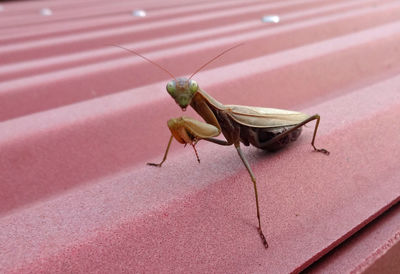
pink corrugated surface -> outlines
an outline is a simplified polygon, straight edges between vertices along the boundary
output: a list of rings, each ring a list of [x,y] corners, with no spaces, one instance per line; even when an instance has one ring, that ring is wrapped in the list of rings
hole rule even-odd
[[[359,231],[349,239],[322,258],[316,263],[309,267],[305,273],[360,273],[366,271],[369,273],[398,273],[400,266],[399,254],[400,242],[400,233],[399,229],[400,219],[400,204],[398,204],[383,214]]]
[[[398,202],[400,198],[400,122],[400,3],[396,1],[126,1],[21,1],[0,3],[0,273],[63,272],[79,273],[96,272],[189,272],[282,273],[302,270],[337,246]],[[234,148],[199,142],[198,149],[202,162],[198,165],[191,147],[185,149],[175,143],[167,161],[161,169],[149,167],[144,163],[161,159],[170,133],[165,123],[169,119],[183,114],[165,91],[168,75],[145,61],[109,44],[116,44],[135,49],[168,69],[176,76],[188,76],[205,62],[223,50],[241,42],[246,43],[215,61],[194,77],[203,89],[223,103],[261,106],[297,110],[310,114],[319,113],[322,118],[316,144],[332,151],[329,157],[313,153],[310,145],[312,126],[306,127],[299,141],[278,153],[268,154],[253,148],[243,148],[258,180],[262,222],[270,247],[265,251],[257,234],[254,197],[251,181]],[[372,231],[363,237],[355,236],[363,255],[353,256],[351,247],[337,253],[346,257],[346,264],[341,263],[340,256],[330,256],[312,270],[316,272],[362,271],[379,257],[374,255],[389,241],[395,245],[400,229],[398,223],[379,223],[386,236],[377,239]],[[266,15],[280,15],[280,23],[262,23],[261,18]],[[145,9],[147,17],[133,17],[132,10]],[[43,8],[51,9],[52,16],[40,15]],[[190,109],[185,115],[199,117]]]

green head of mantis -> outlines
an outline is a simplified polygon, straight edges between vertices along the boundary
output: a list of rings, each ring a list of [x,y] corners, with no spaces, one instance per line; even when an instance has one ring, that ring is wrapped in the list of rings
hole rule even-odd
[[[190,105],[191,102],[199,87],[196,81],[190,79],[184,78],[178,78],[172,80],[168,82],[166,88],[168,92],[175,101],[182,109],[182,110],[186,110],[187,106]]]

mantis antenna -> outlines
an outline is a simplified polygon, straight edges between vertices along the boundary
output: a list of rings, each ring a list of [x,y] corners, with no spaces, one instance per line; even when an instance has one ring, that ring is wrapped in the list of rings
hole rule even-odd
[[[176,79],[176,77],[166,69],[157,63],[148,58],[133,50],[126,48],[125,47],[113,44],[110,45],[116,47],[123,49],[136,55],[142,58],[147,61],[156,66],[165,72],[169,75],[174,79]]]
[[[152,64],[156,66],[165,72],[169,75],[174,79],[176,80],[176,77],[166,69],[159,64],[155,62],[141,54],[131,49],[126,48],[122,46],[114,44],[110,45],[116,47],[123,49],[136,55],[142,58]],[[243,45],[245,43],[240,43],[225,50],[210,60],[208,61],[196,70],[188,79],[190,80],[191,78],[205,67],[226,53],[238,47]]]
[[[226,53],[238,47],[243,45],[245,43],[241,43],[227,49],[220,53],[216,56],[204,64],[193,73],[192,74],[188,79],[190,80],[191,78],[205,67]]]

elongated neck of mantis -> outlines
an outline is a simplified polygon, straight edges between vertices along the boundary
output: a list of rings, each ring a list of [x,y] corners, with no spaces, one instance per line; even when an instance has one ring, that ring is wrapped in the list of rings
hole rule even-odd
[[[222,110],[225,109],[225,106],[221,103],[212,97],[207,93],[204,90],[200,89],[198,91],[198,95],[201,95],[203,100],[205,100],[209,106],[210,105],[211,105],[218,109]]]
[[[217,127],[221,132],[221,128],[217,119],[214,113],[224,109],[225,109],[225,106],[210,96],[205,92],[203,90],[199,90],[195,95],[193,99],[192,98],[191,106],[206,122]]]

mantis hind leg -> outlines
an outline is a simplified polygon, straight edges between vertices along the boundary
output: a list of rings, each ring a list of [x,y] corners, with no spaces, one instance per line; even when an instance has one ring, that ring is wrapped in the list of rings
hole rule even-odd
[[[268,244],[264,235],[262,231],[260,218],[260,214],[258,196],[257,187],[256,183],[256,179],[250,167],[250,166],[242,152],[242,151],[239,144],[235,144],[235,148],[236,148],[239,155],[246,168],[249,173],[250,176],[253,183],[255,195],[256,204],[258,223],[258,231],[262,241],[265,248],[268,248]]]
[[[324,149],[320,149],[316,148],[314,144],[320,120],[320,116],[317,114],[315,114],[286,131],[274,137],[267,142],[263,144],[264,148],[272,145],[277,142],[284,137],[288,135],[299,128],[310,122],[310,121],[317,120],[315,126],[312,140],[311,144],[315,151],[323,153],[327,155],[331,154],[328,150]]]
[[[316,114],[312,116],[308,119],[312,119],[306,122],[307,124],[309,121],[316,120],[316,122],[315,126],[312,140],[311,144],[313,147],[315,151],[323,153],[327,155],[328,155],[331,153],[325,149],[317,149],[314,144],[316,135],[320,120],[320,116],[317,114]]]

